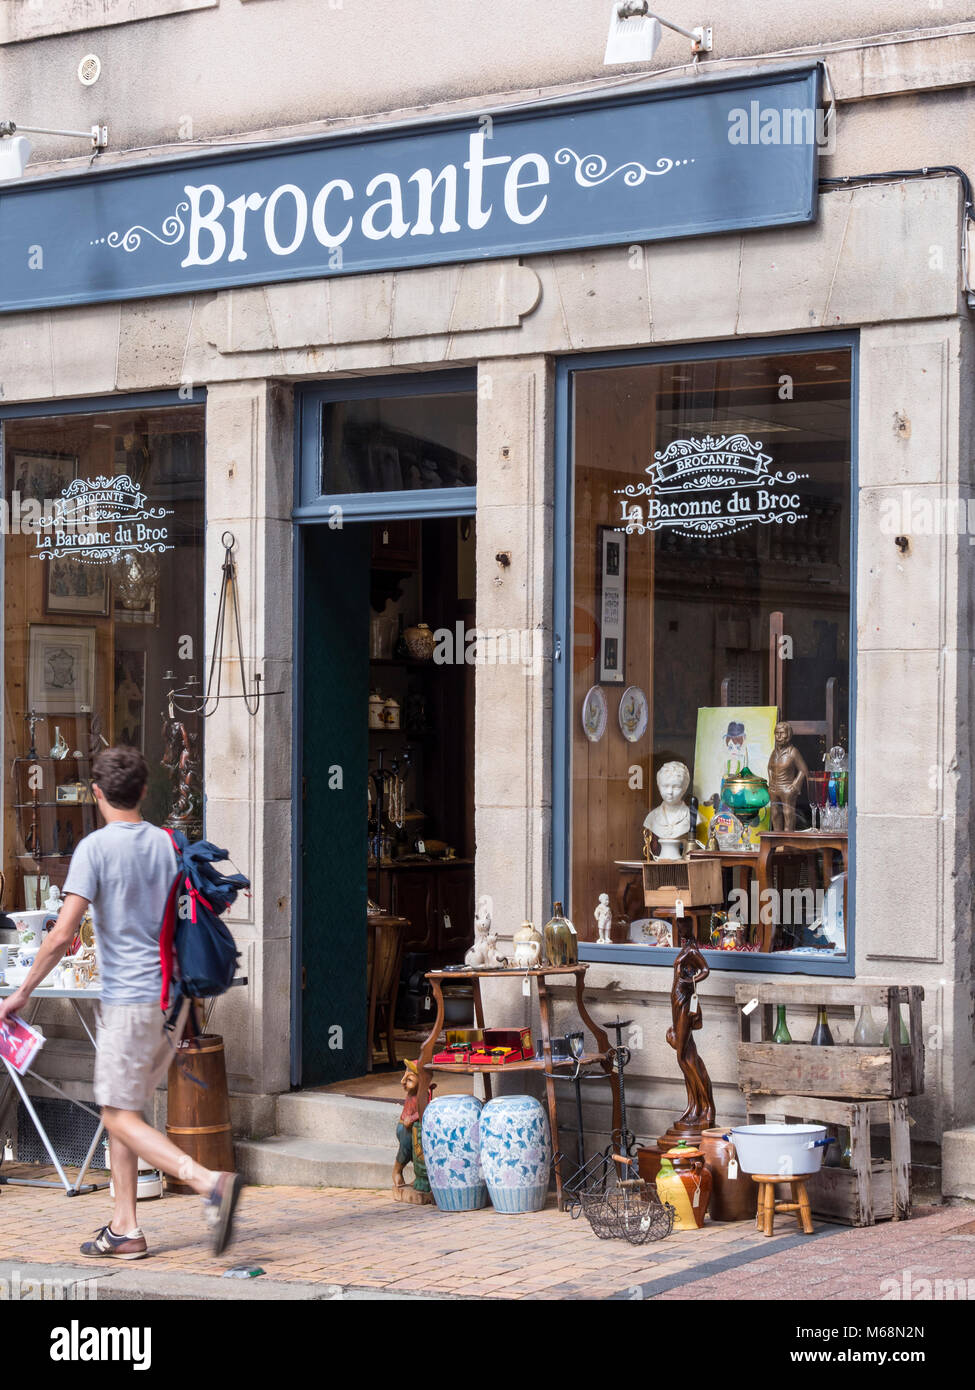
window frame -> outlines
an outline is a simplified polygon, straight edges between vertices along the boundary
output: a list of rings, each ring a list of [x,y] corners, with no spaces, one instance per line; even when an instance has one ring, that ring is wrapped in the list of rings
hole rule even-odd
[[[717,359],[845,349],[851,352],[850,453],[850,669],[849,766],[856,768],[857,653],[856,624],[858,507],[859,331],[851,330],[732,341],[725,340],[585,354],[557,359],[555,373],[552,769],[551,898],[568,904],[570,913],[588,910],[571,904],[571,794],[572,666],[574,449],[573,428],[574,382],[577,372],[641,365],[674,365]],[[845,957],[834,960],[779,954],[742,953],[703,949],[711,970],[853,977],[855,973],[856,867],[856,779],[852,776],[850,793]],[[670,968],[678,953],[676,948],[649,948],[620,942],[607,947],[580,941],[579,954],[581,962]]]

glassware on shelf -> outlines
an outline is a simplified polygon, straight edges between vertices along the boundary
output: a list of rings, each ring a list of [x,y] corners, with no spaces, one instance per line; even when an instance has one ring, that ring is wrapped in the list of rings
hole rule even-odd
[[[776,1027],[773,1036],[773,1042],[780,1044],[788,1044],[792,1042],[792,1038],[787,1025],[785,1005],[779,1004],[777,1007],[777,1018]]]
[[[874,1017],[872,1008],[865,1005],[860,1009],[853,1035],[853,1041],[855,1045],[864,1046],[879,1046],[882,1039],[882,1032],[879,1022]]]
[[[898,1017],[900,1025],[900,1035],[899,1040],[902,1045],[910,1045],[910,1036],[902,1015],[898,1004]],[[885,1047],[890,1045],[890,1036],[889,1019],[883,1033],[882,1043]]]
[[[815,1046],[834,1046],[834,1041],[829,1024],[826,1006],[821,1004],[818,1009],[817,1022],[810,1043]]]
[[[808,772],[807,777],[807,788],[811,811],[811,829],[821,829],[822,825],[824,808],[827,803],[827,786],[828,778],[826,772]]]
[[[553,916],[544,928],[544,946],[545,956],[549,964],[555,966],[565,966],[578,964],[578,938],[574,926],[564,915],[561,901],[555,901]]]

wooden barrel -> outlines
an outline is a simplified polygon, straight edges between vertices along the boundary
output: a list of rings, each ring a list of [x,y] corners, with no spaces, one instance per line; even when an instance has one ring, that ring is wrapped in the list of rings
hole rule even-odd
[[[166,1132],[170,1140],[197,1163],[212,1170],[229,1171],[234,1168],[233,1147],[223,1039],[220,1035],[203,1035],[191,1042],[184,1040],[179,1044],[178,1055],[170,1067],[168,1079],[168,1112]],[[167,1177],[167,1187],[171,1191],[185,1194],[194,1191],[189,1185],[173,1177]]]

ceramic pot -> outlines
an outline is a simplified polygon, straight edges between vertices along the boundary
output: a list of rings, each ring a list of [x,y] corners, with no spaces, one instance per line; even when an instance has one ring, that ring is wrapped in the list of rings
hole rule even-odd
[[[542,962],[543,938],[531,922],[526,920],[518,931],[513,935],[513,958],[516,965],[521,968],[530,969],[538,967]]]
[[[757,1210],[757,1186],[738,1165],[736,1178],[729,1177],[729,1166],[733,1160],[737,1162],[736,1150],[730,1135],[730,1129],[714,1128],[702,1132],[700,1147],[712,1175],[713,1183],[709,1212],[714,1221],[735,1221],[753,1218]]]
[[[435,644],[434,634],[426,623],[420,621],[417,625],[406,629],[404,633],[404,637],[410,656],[417,660],[426,661],[430,660],[433,655]]]
[[[488,1205],[488,1195],[480,1160],[480,1128],[481,1101],[467,1094],[438,1097],[429,1102],[422,1115],[422,1147],[431,1188],[437,1208],[447,1211],[474,1210]]]
[[[541,1103],[529,1095],[509,1095],[495,1098],[484,1105],[480,1118],[480,1150],[481,1164],[492,1204],[498,1211],[513,1214],[543,1210],[546,1202],[552,1159],[552,1149],[548,1119]]]
[[[712,1176],[700,1150],[682,1145],[668,1150],[662,1159],[656,1182],[658,1195],[663,1203],[670,1203],[675,1209],[675,1230],[695,1231],[703,1225],[712,1189]]]

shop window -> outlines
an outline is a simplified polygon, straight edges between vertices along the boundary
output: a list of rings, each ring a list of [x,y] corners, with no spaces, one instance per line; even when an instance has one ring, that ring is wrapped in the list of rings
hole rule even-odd
[[[8,420],[3,425],[4,501],[4,698],[3,905],[8,914],[42,905],[48,886],[63,884],[72,851],[82,836],[98,826],[90,789],[91,758],[103,746],[124,743],[139,747],[150,766],[146,818],[198,837],[202,826],[202,720],[169,705],[169,691],[197,690],[203,661],[204,409],[176,407]],[[192,711],[192,697],[176,704]]]
[[[845,869],[850,800],[851,348],[588,368],[572,372],[571,622],[567,745],[569,753],[566,879],[582,941],[598,939],[594,914],[601,892],[609,896],[611,940],[641,960],[691,934],[715,949],[829,961],[847,958],[849,921]]]
[[[472,393],[391,395],[326,402],[322,408],[321,493],[326,495],[409,491],[473,487],[476,482],[476,415]]]

